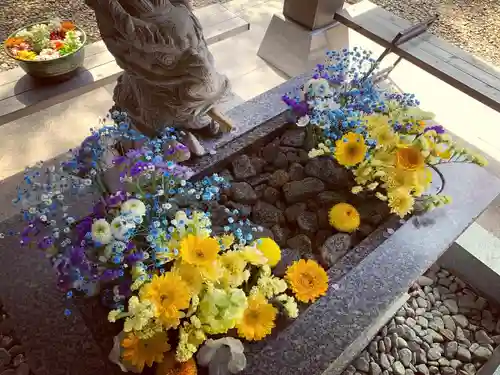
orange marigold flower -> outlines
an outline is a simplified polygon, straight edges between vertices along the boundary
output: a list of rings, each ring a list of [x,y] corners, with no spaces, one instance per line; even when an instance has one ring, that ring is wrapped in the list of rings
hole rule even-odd
[[[197,375],[197,366],[195,360],[192,358],[185,362],[180,363],[175,361],[175,358],[170,351],[165,357],[163,362],[157,365],[155,375]]]
[[[425,163],[425,160],[421,152],[417,147],[413,146],[403,147],[399,148],[396,154],[396,163],[397,167],[405,170],[414,171],[423,168]]]
[[[64,46],[64,42],[57,40],[53,40],[52,42],[51,40],[51,45],[54,49],[59,50],[63,48]]]
[[[64,31],[68,31],[75,30],[76,28],[75,24],[73,22],[69,21],[65,21],[61,23],[61,29]]]
[[[23,38],[19,37],[10,37],[12,38],[8,38],[5,42],[5,46],[9,48],[15,47],[26,41]]]

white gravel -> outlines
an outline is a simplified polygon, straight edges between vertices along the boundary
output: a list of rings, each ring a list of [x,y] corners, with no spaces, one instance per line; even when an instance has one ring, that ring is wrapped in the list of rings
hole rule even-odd
[[[346,369],[342,375],[475,375],[489,358],[500,343],[500,323],[498,307],[474,292],[461,280],[449,272],[434,265],[425,276],[421,276],[410,289],[410,298],[389,322],[382,328],[364,351]]]
[[[500,0],[370,0],[374,3],[397,15],[402,18],[415,23],[425,20],[438,13],[441,18],[431,27],[431,32],[443,39],[488,62],[500,67]],[[346,0],[350,3],[356,3],[360,0]]]

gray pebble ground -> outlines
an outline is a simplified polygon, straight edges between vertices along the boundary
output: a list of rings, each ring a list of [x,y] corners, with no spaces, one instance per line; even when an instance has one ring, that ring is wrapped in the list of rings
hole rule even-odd
[[[498,306],[492,306],[487,300],[473,292],[464,282],[446,270],[434,266],[425,276],[421,276],[410,290],[411,298],[381,330],[359,357],[348,366],[342,375],[475,375],[489,358],[500,343],[500,323]]]
[[[373,2],[410,21],[415,22],[425,19],[439,11],[442,16],[440,20],[431,31],[446,40],[481,58],[494,64],[500,66],[500,9],[500,2],[496,0],[372,0]],[[63,18],[71,18],[87,32],[90,43],[100,39],[93,12],[84,4],[84,0],[0,0],[0,40],[4,40],[12,31],[26,24],[39,21],[40,17],[45,18],[56,16]],[[17,64],[6,56],[1,49],[0,54],[0,71],[14,68]],[[219,2],[225,2],[230,0],[194,0],[194,7],[200,7]],[[355,2],[358,0],[348,0],[348,2]]]

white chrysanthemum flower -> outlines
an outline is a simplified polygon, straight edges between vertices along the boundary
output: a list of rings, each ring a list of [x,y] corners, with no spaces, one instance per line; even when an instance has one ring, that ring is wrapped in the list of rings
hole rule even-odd
[[[332,91],[329,83],[326,79],[322,78],[315,79],[313,78],[307,82],[304,88],[305,92],[310,96],[324,97],[332,95]]]
[[[95,221],[92,225],[91,235],[94,242],[105,245],[112,241],[111,225],[104,219],[100,219]]]
[[[134,228],[134,225],[129,222],[122,216],[117,216],[111,223],[111,233],[114,238],[121,241],[125,241],[128,233],[130,230]]]
[[[137,199],[130,199],[128,200],[122,204],[121,209],[122,214],[129,214],[135,216],[144,216],[146,213],[146,207],[142,201]]]
[[[60,57],[60,55],[59,51],[53,49],[47,48],[45,49],[44,49],[39,53],[39,57],[47,60],[54,59]]]

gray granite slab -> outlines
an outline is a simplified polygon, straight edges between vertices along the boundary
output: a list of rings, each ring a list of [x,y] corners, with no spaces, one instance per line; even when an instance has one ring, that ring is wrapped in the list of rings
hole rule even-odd
[[[413,220],[407,222],[386,241],[379,230],[375,235],[376,239],[370,243],[364,242],[343,260],[342,267],[334,267],[329,272],[336,287],[330,289],[328,295],[313,305],[293,324],[276,336],[258,345],[259,350],[251,350],[248,354],[249,365],[244,374],[322,374],[334,360],[379,317],[383,315],[394,300],[402,296],[410,284],[432,264],[439,256],[489,204],[500,191],[500,181],[478,167],[471,165],[454,165],[441,168],[447,179],[446,192],[454,197],[452,205],[425,215],[417,222]],[[102,345],[102,340],[109,340],[106,333],[100,334],[92,325],[101,319],[90,306],[81,309],[83,316],[55,288],[55,277],[47,261],[39,251],[20,248],[15,237],[0,241],[0,296],[16,323],[16,333],[28,346],[29,358],[38,374],[114,374],[119,369],[107,362],[107,345]],[[238,127],[236,131],[212,141],[218,152],[193,161],[193,168],[199,177],[218,170],[236,154],[254,147],[279,134],[287,125],[281,96],[301,85],[311,74],[305,74],[281,85],[228,112]],[[0,224],[0,233],[10,229],[19,230],[21,224],[18,215]],[[74,313],[66,318],[63,313],[68,306]]]
[[[270,340],[260,352],[247,355],[248,365],[243,374],[259,375],[264,374],[286,375],[323,374],[334,361],[388,309],[394,300],[402,296],[414,280],[426,270],[481,213],[500,192],[500,181],[475,164],[444,165],[441,170],[447,181],[444,193],[453,196],[453,204],[408,221],[349,273],[335,283],[335,287],[330,287],[328,293],[313,305],[290,326],[275,338]]]
[[[15,334],[26,348],[29,365],[36,375],[110,375],[119,373],[118,368],[110,363],[106,358],[108,353],[103,353],[96,343],[78,311],[64,295],[56,289],[56,276],[44,254],[37,249],[21,248],[17,237],[8,236],[0,241],[0,294],[4,307],[13,323]],[[0,224],[0,233],[6,233],[11,230],[19,231],[23,226],[18,215]],[[68,308],[72,312],[70,316],[65,316],[64,311]]]

